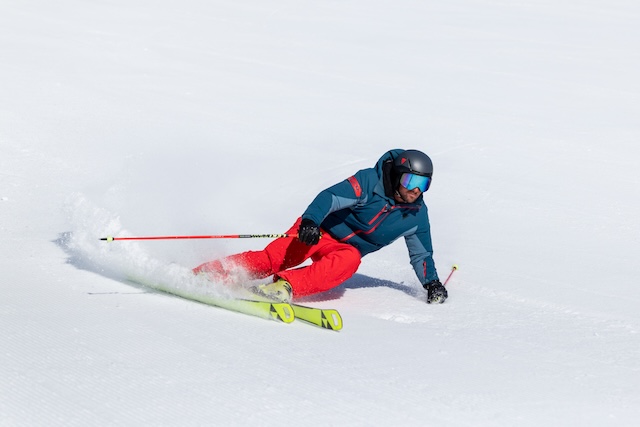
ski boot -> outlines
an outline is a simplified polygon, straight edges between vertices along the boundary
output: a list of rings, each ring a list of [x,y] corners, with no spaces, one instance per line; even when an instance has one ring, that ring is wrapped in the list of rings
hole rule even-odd
[[[285,279],[278,279],[277,281],[270,283],[258,285],[251,288],[250,289],[254,294],[275,302],[290,302],[293,294],[291,285]]]

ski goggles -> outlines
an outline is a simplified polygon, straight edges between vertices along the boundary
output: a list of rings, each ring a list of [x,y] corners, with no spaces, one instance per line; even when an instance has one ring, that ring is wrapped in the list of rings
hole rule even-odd
[[[422,192],[426,192],[430,185],[431,181],[431,177],[427,177],[410,173],[403,173],[400,180],[400,184],[407,189],[410,190],[417,188]]]

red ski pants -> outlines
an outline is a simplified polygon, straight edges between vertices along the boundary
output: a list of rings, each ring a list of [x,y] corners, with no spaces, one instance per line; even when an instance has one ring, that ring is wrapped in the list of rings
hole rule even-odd
[[[296,238],[280,238],[273,241],[263,251],[249,251],[227,257],[221,260],[210,261],[199,266],[194,269],[195,273],[205,272],[221,278],[227,277],[230,270],[240,268],[248,273],[250,279],[256,279],[265,278],[272,275],[287,280],[292,286],[294,296],[299,297],[326,291],[339,285],[351,277],[357,270],[361,261],[361,254],[356,248],[348,244],[337,241],[324,231],[318,245],[309,246],[301,242]],[[293,226],[288,230],[286,234],[297,234],[301,219],[300,217]],[[295,268],[308,259],[313,260],[311,265]]]

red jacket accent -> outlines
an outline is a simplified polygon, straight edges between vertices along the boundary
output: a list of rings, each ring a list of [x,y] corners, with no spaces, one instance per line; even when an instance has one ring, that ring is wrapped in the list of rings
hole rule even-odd
[[[359,183],[355,177],[356,176],[352,176],[348,178],[349,183],[351,184],[354,190],[355,194],[355,195],[358,199],[360,197],[362,193],[362,189]]]

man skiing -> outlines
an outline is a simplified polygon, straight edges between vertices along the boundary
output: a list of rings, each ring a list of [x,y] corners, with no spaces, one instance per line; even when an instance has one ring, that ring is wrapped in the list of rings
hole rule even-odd
[[[433,169],[432,160],[421,151],[394,149],[384,154],[373,168],[360,170],[347,179],[321,191],[287,233],[298,238],[285,237],[274,240],[261,251],[249,251],[202,264],[192,270],[197,274],[203,273],[215,280],[231,281],[238,270],[245,272],[251,280],[273,276],[273,282],[256,286],[253,291],[272,300],[282,301],[326,291],[339,285],[355,274],[363,256],[386,246],[401,237],[405,238],[412,265],[418,278],[427,292],[427,303],[443,303],[448,297],[447,289],[439,281],[432,254],[432,244],[427,207],[422,199],[431,184]],[[295,268],[308,259],[312,260],[311,265]]]

